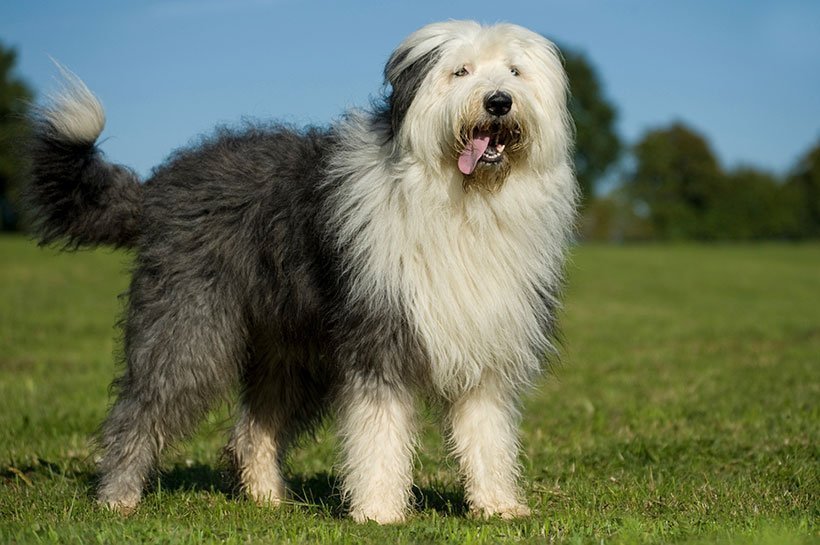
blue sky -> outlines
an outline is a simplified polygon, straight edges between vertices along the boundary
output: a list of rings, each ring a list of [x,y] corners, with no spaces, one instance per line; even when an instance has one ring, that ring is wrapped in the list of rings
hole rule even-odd
[[[132,166],[144,176],[173,150],[220,123],[233,123],[244,117],[282,120],[298,124],[327,124],[347,108],[366,105],[380,93],[382,67],[390,52],[408,33],[429,22],[455,18],[519,23],[587,54],[598,69],[607,95],[619,109],[618,131],[629,142],[635,142],[645,130],[681,119],[707,136],[725,167],[748,164],[783,174],[820,136],[820,1],[690,0],[673,2],[658,0],[468,1],[352,2],[264,0],[178,0],[129,2],[109,1],[6,0],[0,8],[0,41],[19,50],[18,72],[41,94],[56,87],[50,55],[81,76],[106,106],[108,120],[102,148],[112,160]]]

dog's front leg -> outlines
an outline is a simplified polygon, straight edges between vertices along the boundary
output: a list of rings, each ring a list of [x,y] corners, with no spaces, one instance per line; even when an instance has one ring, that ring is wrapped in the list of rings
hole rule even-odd
[[[530,515],[530,509],[522,503],[517,483],[519,471],[517,426],[520,419],[517,406],[518,401],[515,389],[494,375],[485,375],[479,385],[466,393],[453,403],[450,410],[451,442],[452,448],[459,461],[465,482],[467,500],[474,515],[482,517],[497,515],[503,518],[513,518]]]
[[[339,424],[343,455],[343,491],[350,507],[350,515],[358,522],[373,520],[381,524],[402,522],[406,517],[410,502],[412,479],[412,465],[415,435],[415,417],[413,395],[402,387],[377,378],[356,376],[348,380],[340,395],[340,420]]]

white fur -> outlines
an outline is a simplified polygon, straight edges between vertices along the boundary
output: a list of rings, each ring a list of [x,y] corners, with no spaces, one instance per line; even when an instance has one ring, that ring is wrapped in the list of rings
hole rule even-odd
[[[257,421],[246,408],[242,412],[236,425],[231,445],[243,486],[250,497],[259,504],[278,505],[285,497],[286,489],[285,482],[280,472],[280,460],[283,446],[276,443],[275,427],[282,424],[273,420],[263,422]]]
[[[358,381],[348,386],[340,416],[340,432],[343,453],[344,493],[349,499],[351,517],[358,522],[373,520],[381,524],[402,522],[405,518],[409,507],[412,476],[413,447],[415,439],[415,416],[413,398],[407,391],[365,381]]]
[[[431,359],[429,374],[434,387],[451,400],[477,386],[487,368],[511,384],[526,384],[538,370],[544,351],[551,349],[539,311],[543,287],[558,284],[573,219],[575,198],[574,179],[569,162],[570,132],[566,108],[566,80],[554,46],[538,35],[514,25],[482,27],[475,23],[454,22],[431,25],[410,36],[398,49],[409,48],[405,63],[422,56],[431,47],[443,45],[443,54],[424,81],[392,146],[384,146],[386,128],[364,115],[350,117],[340,136],[346,147],[333,166],[336,174],[348,178],[337,194],[336,220],[339,243],[355,254],[349,265],[358,298],[377,309],[387,301],[405,308]],[[513,96],[513,111],[528,122],[530,144],[527,165],[517,165],[498,192],[465,191],[452,149],[461,121],[470,117],[486,93],[502,87]],[[455,79],[452,72],[468,64],[471,75]],[[517,77],[510,72],[513,65],[521,72]]]
[[[480,516],[518,517],[530,514],[518,491],[517,397],[538,371],[545,352],[553,349],[545,326],[555,318],[543,315],[558,302],[542,303],[559,289],[565,251],[571,235],[576,201],[575,181],[570,163],[571,131],[566,105],[567,83],[555,46],[537,34],[512,25],[484,27],[470,21],[433,24],[410,36],[398,49],[388,80],[438,48],[439,55],[421,83],[398,132],[390,137],[391,128],[380,117],[354,113],[338,132],[344,149],[330,166],[338,183],[333,204],[337,242],[351,256],[346,265],[354,283],[353,296],[375,310],[386,307],[403,309],[429,358],[428,379],[440,396],[450,401],[451,446],[462,467],[470,509]],[[345,457],[345,486],[354,519],[393,522],[404,519],[410,485],[413,435],[412,397],[394,386],[358,383],[345,396],[341,428]],[[500,89],[513,97],[512,115],[525,127],[526,150],[497,191],[466,188],[457,164],[459,136],[482,115],[483,98]],[[454,77],[463,66],[470,75]]]
[[[72,142],[87,144],[93,144],[102,132],[105,124],[105,115],[104,110],[99,100],[87,87],[80,78],[61,65],[56,63],[62,75],[61,89],[49,96],[49,104],[40,111],[42,119],[50,125],[62,139]]]
[[[517,406],[516,392],[506,383],[489,373],[482,381],[481,385],[460,398],[453,404],[450,411],[451,437],[451,447],[460,463],[465,482],[466,495],[472,511],[477,515],[483,517],[498,515],[504,518],[512,518],[529,514],[529,510],[520,498],[516,481],[519,474],[517,428],[519,417]]]

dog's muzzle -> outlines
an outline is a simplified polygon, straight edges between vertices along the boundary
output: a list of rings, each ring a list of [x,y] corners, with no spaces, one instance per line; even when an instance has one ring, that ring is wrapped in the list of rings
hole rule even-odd
[[[513,105],[513,100],[510,94],[503,91],[496,91],[484,97],[483,106],[486,114],[475,127],[468,128],[462,136],[462,148],[459,153],[458,162],[458,168],[464,174],[470,176],[480,165],[491,166],[501,164],[504,160],[504,154],[510,145],[520,141],[521,133],[521,128],[510,113]]]

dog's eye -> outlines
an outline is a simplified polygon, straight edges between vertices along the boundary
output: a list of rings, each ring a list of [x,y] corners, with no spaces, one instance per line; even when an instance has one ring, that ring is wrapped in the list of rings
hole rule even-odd
[[[462,67],[452,74],[457,77],[462,77],[470,74],[466,67]]]
[[[516,77],[520,75],[520,72],[518,68],[514,66],[510,68],[511,75],[516,76]]]

